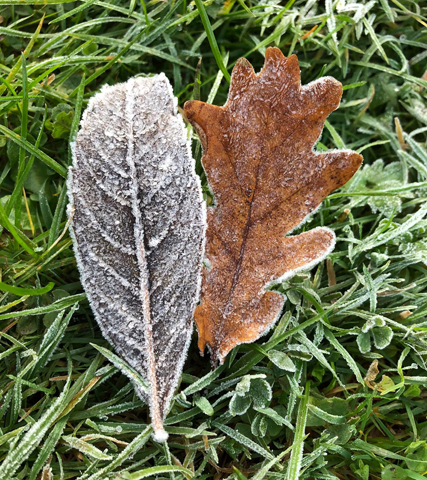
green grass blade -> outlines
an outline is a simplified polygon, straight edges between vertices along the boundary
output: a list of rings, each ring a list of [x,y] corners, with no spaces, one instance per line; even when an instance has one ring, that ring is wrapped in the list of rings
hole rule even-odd
[[[4,227],[10,232],[13,237],[21,247],[33,257],[37,257],[37,255],[33,249],[31,245],[32,242],[20,231],[11,223],[1,202],[0,203],[0,224]],[[2,127],[0,124],[0,129]]]
[[[60,175],[65,178],[66,176],[66,169],[45,153],[36,147],[26,140],[21,138],[20,136],[3,125],[0,124],[0,132],[4,134],[8,138],[43,162],[50,168],[56,172]]]
[[[175,473],[173,472],[181,473],[187,478],[193,478],[194,473],[190,470],[182,467],[169,465],[165,465],[163,466],[157,466],[148,468],[141,471],[130,474],[123,476],[123,480],[138,480],[160,474],[165,473]]]
[[[51,290],[55,285],[52,281],[44,287],[40,288],[24,288],[12,286],[7,284],[3,282],[0,282],[0,290],[20,296],[26,295],[33,296],[43,295]]]
[[[219,69],[221,70],[228,83],[231,78],[223,62],[221,54],[219,50],[215,35],[213,31],[206,11],[203,2],[200,0],[194,0],[196,5],[204,28],[211,48],[213,54]]]
[[[116,468],[120,466],[131,456],[135,455],[138,451],[142,449],[149,439],[152,431],[151,427],[147,427],[144,431],[139,434],[126,448],[104,467],[100,469],[95,473],[91,475],[87,480],[104,480],[109,473],[113,472]]]
[[[86,295],[82,293],[60,299],[56,301],[49,305],[13,312],[8,313],[0,315],[0,320],[8,319],[13,318],[18,318],[23,316],[34,315],[39,315],[62,310],[66,308],[70,307],[76,303],[86,299]]]
[[[144,378],[137,372],[126,362],[116,355],[111,352],[105,348],[94,344],[90,344],[103,355],[129,378],[143,391],[147,392],[149,388]]]
[[[67,381],[61,394],[56,398],[52,404],[38,421],[34,423],[20,441],[18,445],[10,450],[2,464],[0,475],[0,480],[9,480],[16,472],[20,466],[38,446],[44,437],[48,430],[53,425],[63,409],[65,405],[66,398],[71,380],[71,367],[69,364],[69,373]]]
[[[293,448],[287,471],[287,480],[300,480],[300,475],[304,441],[306,422],[307,420],[308,404],[310,389],[310,382],[307,382],[305,387],[304,396],[301,398],[298,410],[297,419],[293,443],[298,445],[297,448]]]

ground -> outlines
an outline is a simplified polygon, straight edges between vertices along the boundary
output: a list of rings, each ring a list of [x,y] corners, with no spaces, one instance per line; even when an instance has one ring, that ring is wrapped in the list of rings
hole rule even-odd
[[[72,2],[57,0],[0,0],[1,69],[0,102],[0,222],[1,226],[0,341],[0,447],[0,479],[74,479],[87,480],[157,478],[240,479],[423,479],[427,471],[426,265],[427,261],[427,109],[426,104],[427,4],[424,0],[316,1],[311,0],[221,1],[95,0]],[[191,97],[223,106],[228,90],[228,75],[238,58],[244,56],[259,70],[267,46],[277,46],[286,54],[298,54],[303,84],[329,74],[345,85],[341,106],[329,118],[316,149],[350,148],[364,154],[364,166],[346,186],[329,196],[303,229],[325,226],[334,229],[338,240],[334,253],[308,273],[298,275],[277,287],[288,297],[283,314],[274,329],[254,344],[237,346],[222,365],[211,372],[208,358],[198,355],[196,333],[168,420],[169,443],[159,445],[151,439],[147,406],[136,397],[132,385],[109,360],[111,348],[101,334],[82,290],[67,228],[65,178],[71,158],[69,143],[76,134],[81,113],[90,97],[104,85],[126,80],[134,75],[164,72],[171,81],[180,106]],[[194,133],[193,150],[208,202],[210,198],[200,161],[201,149]]]

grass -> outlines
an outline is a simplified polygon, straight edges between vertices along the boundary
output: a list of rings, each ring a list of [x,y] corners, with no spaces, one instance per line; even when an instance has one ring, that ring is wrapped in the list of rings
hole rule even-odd
[[[333,479],[358,480],[423,479],[427,473],[427,320],[427,189],[426,108],[427,6],[426,1],[388,0],[349,2],[290,0],[285,4],[275,0],[156,1],[89,0],[81,3],[56,0],[0,0],[0,109],[1,267],[0,290],[0,479],[91,480],[156,478],[187,479]],[[298,53],[303,84],[328,74],[344,83],[342,106],[330,116],[317,149],[351,148],[364,153],[364,167],[348,185],[326,198],[321,209],[304,228],[326,225],[334,229],[339,241],[331,257],[307,274],[300,274],[279,287],[288,296],[284,313],[274,330],[254,344],[237,347],[223,365],[211,372],[208,359],[200,357],[194,340],[176,397],[166,422],[171,438],[166,446],[151,441],[147,407],[138,399],[128,381],[111,362],[110,347],[102,337],[81,288],[67,228],[65,178],[70,159],[69,141],[77,131],[80,115],[90,97],[104,84],[123,81],[134,75],[165,72],[172,82],[181,107],[187,99],[198,98],[222,105],[226,99],[230,70],[240,56],[245,56],[259,69],[267,46],[278,45],[285,54]],[[201,148],[194,137],[194,151],[205,187],[200,161]]]

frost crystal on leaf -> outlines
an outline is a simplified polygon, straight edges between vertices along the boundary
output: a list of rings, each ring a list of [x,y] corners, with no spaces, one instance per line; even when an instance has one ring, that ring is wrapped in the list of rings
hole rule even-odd
[[[147,389],[135,385],[139,396],[149,403],[155,440],[166,441],[163,421],[180,376],[192,333],[192,317],[199,293],[204,243],[206,216],[199,179],[196,175],[184,124],[177,110],[177,101],[167,78],[161,74],[150,78],[132,78],[128,82],[106,87],[91,99],[85,112],[73,151],[73,166],[69,171],[68,188],[70,198],[69,213],[72,217],[72,233],[81,279],[96,319],[104,335],[127,362],[146,379]]]
[[[206,254],[211,269],[204,269],[201,304],[196,308],[195,317],[199,333],[199,347],[203,351],[207,343],[211,349],[214,361],[223,361],[228,352],[236,345],[254,341],[267,331],[279,316],[284,303],[284,296],[264,288],[270,284],[289,277],[300,270],[310,268],[331,252],[335,243],[334,233],[326,228],[319,228],[294,236],[285,236],[302,223],[306,217],[316,209],[327,195],[347,182],[361,165],[362,157],[354,151],[346,150],[317,153],[312,150],[320,134],[327,116],[338,107],[342,92],[342,84],[330,77],[325,77],[301,87],[298,61],[295,54],[286,59],[278,48],[267,48],[264,67],[257,76],[247,59],[240,59],[234,67],[228,99],[223,108],[197,101],[186,102],[185,113],[200,134],[204,150],[203,163],[217,206],[209,209]]]

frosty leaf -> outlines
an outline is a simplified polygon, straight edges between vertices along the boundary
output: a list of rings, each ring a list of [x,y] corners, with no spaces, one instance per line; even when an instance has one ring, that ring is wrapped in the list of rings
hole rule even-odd
[[[73,448],[78,450],[83,453],[93,458],[100,460],[110,460],[114,457],[103,452],[93,445],[81,439],[75,437],[69,436],[63,436],[62,439],[64,441]]]
[[[73,219],[73,239],[82,282],[94,313],[103,333],[119,354],[132,368],[121,369],[133,382],[139,396],[149,403],[155,439],[161,441],[167,437],[162,424],[181,373],[192,331],[192,318],[199,291],[205,227],[205,210],[199,181],[196,177],[183,122],[177,112],[177,103],[167,78],[162,74],[149,78],[132,78],[126,83],[106,87],[88,103],[74,149],[68,184],[71,204],[69,212]],[[146,380],[148,391],[132,374],[132,369]]]
[[[328,426],[327,431],[331,438],[336,438],[335,443],[339,445],[345,445],[355,433],[356,429],[355,425],[347,424],[341,424],[339,425],[332,425]]]
[[[244,376],[242,380],[237,384],[236,389],[236,394],[240,396],[244,396],[249,392],[250,386],[250,376]]]
[[[309,410],[317,417],[324,421],[328,423],[335,424],[344,424],[346,421],[344,416],[331,414],[319,408],[314,405],[308,405]]]
[[[391,196],[372,196],[368,198],[368,204],[371,208],[373,213],[381,213],[388,218],[397,213],[401,212],[401,206],[402,200],[396,195]],[[386,189],[391,189],[400,185],[389,182],[385,184],[380,185]]]
[[[251,432],[253,436],[262,438],[266,436],[268,426],[266,417],[261,415],[257,414],[251,424]]]
[[[335,424],[340,424],[345,423],[345,417],[348,412],[348,406],[345,400],[338,397],[326,398],[320,398],[310,397],[310,403],[308,406],[307,426],[320,426],[326,423]]]
[[[395,162],[385,165],[383,159],[378,159],[371,165],[367,165],[355,175],[354,181],[350,182],[348,191],[369,192],[375,193],[377,191],[393,191],[393,189],[400,187],[404,185],[402,164],[399,162]],[[405,192],[398,195],[392,193],[388,196],[377,196],[375,195],[363,197],[355,197],[351,205],[359,205],[368,204],[371,208],[373,213],[381,213],[388,218],[394,213],[400,212],[402,203],[401,197],[410,198],[414,197],[412,192]]]
[[[295,364],[293,362],[286,353],[280,351],[272,350],[268,353],[268,355],[269,359],[278,367],[283,370],[285,370],[291,372],[295,372],[296,370]]]
[[[384,327],[378,327],[373,329],[372,332],[373,337],[375,346],[378,349],[383,349],[387,347],[390,343],[393,337],[393,332],[391,328],[387,326],[382,326]]]
[[[409,243],[400,242],[399,249],[406,257],[410,256],[410,257],[427,265],[427,240],[421,240],[416,242],[407,242]]]
[[[393,337],[393,332],[391,328],[385,325],[385,321],[379,317],[371,317],[361,329],[361,333],[356,337],[357,344],[361,353],[365,354],[371,351],[372,342],[377,349],[381,350],[385,348],[390,344]]]
[[[378,267],[382,265],[387,261],[388,261],[389,257],[387,254],[380,253],[376,252],[372,252],[370,256],[374,267]]]
[[[249,408],[252,402],[252,398],[248,396],[244,397],[236,394],[231,398],[229,406],[230,412],[233,416],[239,415],[243,415]]]
[[[265,408],[270,402],[272,398],[272,391],[270,386],[266,380],[262,379],[256,379],[251,382],[251,388],[249,394],[252,396],[255,408]]]
[[[271,400],[272,396],[272,391],[268,382],[264,379],[265,375],[245,375],[242,379],[236,386],[235,392],[229,404],[230,413],[235,416],[244,414],[253,402],[255,408],[265,408]]]
[[[268,418],[272,419],[275,424],[280,426],[285,425],[292,430],[294,430],[294,429],[293,425],[289,422],[275,410],[271,408],[255,408],[256,411],[267,416]]]
[[[195,400],[195,402],[196,406],[199,407],[202,412],[209,416],[211,416],[214,414],[214,410],[211,404],[208,399],[204,397],[201,397]]]
[[[342,92],[342,85],[331,77],[322,78],[306,86],[301,87],[298,61],[295,54],[286,59],[278,48],[267,48],[264,68],[257,76],[247,60],[241,58],[234,67],[228,101],[223,108],[196,101],[186,102],[185,114],[200,135],[204,151],[203,164],[217,205],[208,212],[207,250],[206,254],[210,267],[204,269],[201,304],[196,309],[195,317],[199,333],[199,348],[203,352],[208,343],[214,359],[222,362],[229,351],[238,344],[252,342],[266,332],[279,316],[284,303],[284,297],[277,292],[265,290],[270,283],[288,278],[298,271],[312,267],[332,251],[335,241],[334,233],[326,228],[320,228],[295,236],[284,237],[301,224],[308,215],[315,210],[327,195],[347,182],[360,166],[363,157],[349,150],[316,153],[312,149],[320,134],[327,116],[338,107]]]
[[[370,352],[371,348],[370,332],[365,333],[361,332],[357,337],[356,341],[360,351],[363,354]]]
[[[306,346],[299,344],[288,344],[287,349],[288,355],[294,358],[305,361],[310,361],[313,357],[312,353],[310,351]]]
[[[394,162],[385,166],[383,160],[379,159],[371,165],[364,167],[363,171],[366,181],[366,189],[370,189],[374,192],[377,190],[393,190],[391,189],[403,186],[403,177],[402,166],[400,162]],[[388,196],[372,196],[368,198],[367,203],[371,208],[373,213],[383,213],[385,217],[390,217],[394,213],[401,212],[401,206],[402,202],[400,196],[394,195]],[[408,198],[414,196],[410,192],[404,195]]]
[[[236,386],[235,390],[237,394],[241,396],[245,396],[250,390],[252,381],[259,378],[264,379],[266,375],[262,374],[257,374],[255,375],[245,375]]]
[[[365,325],[361,329],[363,333],[366,333],[371,330],[375,327],[381,327],[385,326],[385,320],[379,316],[372,316],[366,321]]]

